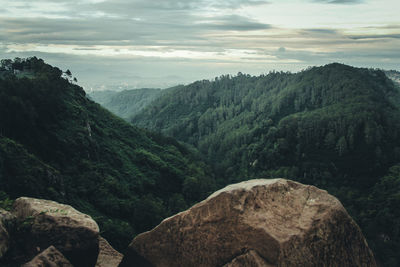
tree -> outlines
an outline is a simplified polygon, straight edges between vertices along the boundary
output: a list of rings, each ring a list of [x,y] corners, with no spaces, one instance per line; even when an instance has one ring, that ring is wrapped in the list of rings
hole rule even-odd
[[[1,62],[1,67],[5,69],[11,69],[12,65],[12,60],[10,59],[2,59]]]
[[[65,74],[70,78],[71,78],[72,74],[70,70],[68,68],[66,72],[65,70]]]
[[[337,143],[336,148],[340,156],[344,155],[347,151],[347,142],[345,137],[343,136],[342,136]]]

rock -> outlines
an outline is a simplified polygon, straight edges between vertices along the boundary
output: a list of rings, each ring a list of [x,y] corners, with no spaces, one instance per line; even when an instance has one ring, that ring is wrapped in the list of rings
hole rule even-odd
[[[9,235],[7,231],[2,222],[0,222],[0,258],[1,258],[5,255],[9,248]]]
[[[123,255],[114,249],[104,238],[100,237],[99,238],[99,254],[97,260],[96,267],[117,267],[120,263],[122,259]]]
[[[374,258],[359,228],[338,200],[323,190],[284,179],[261,179],[234,184],[214,193],[210,197],[187,210],[165,220],[151,231],[138,235],[129,246],[120,266],[266,266],[270,267],[297,266],[376,266]],[[142,265],[138,264],[140,259]]]
[[[94,266],[97,260],[99,248],[98,242],[99,233],[99,229],[97,224],[91,217],[76,210],[72,207],[68,205],[64,205],[53,201],[22,197],[14,201],[13,212],[15,214],[20,225],[20,229],[25,232],[25,236],[24,253],[31,258],[44,249],[52,245],[56,248],[76,267],[80,266],[85,267]]]
[[[50,246],[50,247],[43,251],[31,260],[31,261],[27,263],[22,265],[21,267],[73,267],[73,266],[64,256],[64,255],[53,246]]]
[[[5,210],[0,208],[0,222],[4,224],[6,227],[7,228],[11,225],[15,224],[16,219],[15,215],[14,215],[8,211]]]
[[[223,266],[226,267],[241,267],[245,266],[250,267],[273,267],[274,265],[269,264],[263,259],[258,255],[258,253],[253,250],[251,250],[246,253],[235,258],[229,263]]]
[[[0,259],[6,254],[10,246],[10,235],[9,237],[8,227],[14,223],[15,219],[15,217],[9,212],[3,209],[0,209]]]

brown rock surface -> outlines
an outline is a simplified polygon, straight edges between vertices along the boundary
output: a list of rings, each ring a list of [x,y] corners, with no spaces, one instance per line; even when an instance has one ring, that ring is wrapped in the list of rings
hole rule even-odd
[[[94,266],[97,259],[99,248],[98,243],[99,229],[96,223],[91,217],[76,210],[72,207],[68,205],[64,205],[53,201],[22,197],[16,200],[13,206],[13,212],[16,216],[19,224],[24,226],[26,233],[26,241],[24,245],[26,255],[32,257],[42,250],[52,245],[56,248],[76,267],[87,267]]]
[[[3,209],[0,209],[0,259],[3,257],[8,250],[10,246],[9,234],[8,231],[7,226],[14,223],[15,219],[15,217],[9,212]]]
[[[258,255],[258,253],[253,250],[250,250],[250,251],[235,258],[229,263],[223,266],[226,267],[244,267],[242,266],[251,267],[273,267],[274,265],[269,264],[263,259]]]
[[[15,223],[16,217],[11,213],[10,212],[0,208],[0,222],[1,222],[6,225],[13,224]]]
[[[187,210],[165,220],[151,231],[138,235],[132,242],[120,266],[224,266],[236,266],[242,261],[252,262],[253,266],[342,266],[376,266],[373,256],[359,228],[347,213],[339,201],[324,190],[283,179],[261,179],[234,184],[214,193],[204,201]]]
[[[53,246],[50,246],[50,247],[43,251],[31,260],[31,261],[27,263],[22,265],[21,267],[73,267],[73,266],[64,256],[64,255]]]
[[[1,221],[0,222],[0,257],[1,259],[8,250],[9,248],[9,236],[8,232]]]
[[[122,259],[123,255],[114,249],[108,242],[108,241],[101,237],[99,237],[99,253],[96,265],[96,267],[117,267],[120,263]]]

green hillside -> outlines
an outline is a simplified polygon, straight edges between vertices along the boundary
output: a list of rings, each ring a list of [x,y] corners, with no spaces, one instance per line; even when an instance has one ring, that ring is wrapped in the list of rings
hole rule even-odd
[[[93,99],[93,100],[114,113],[115,114],[123,118],[127,119],[135,115],[143,109],[147,105],[161,94],[161,89],[135,89],[131,90],[125,90],[120,92],[108,91],[95,91],[90,93],[89,97]]]
[[[390,71],[385,71],[386,76],[395,82],[396,83],[400,85],[400,72],[395,70],[388,70]]]
[[[241,74],[234,77],[222,76],[212,81],[199,81],[189,85],[175,88],[153,102],[131,120],[135,124],[171,136],[196,147],[213,167],[220,186],[241,180],[264,177],[285,177],[324,188],[338,197],[362,228],[378,259],[387,266],[399,266],[400,260],[400,215],[395,207],[400,205],[400,173],[398,165],[400,161],[400,99],[399,88],[382,71],[356,68],[336,63],[320,67],[315,67],[295,74],[279,72],[274,72],[257,77]]]
[[[24,60],[2,61],[3,76],[0,80],[0,197],[3,203],[9,203],[7,199],[22,196],[27,196],[51,199],[70,204],[81,211],[92,215],[99,224],[104,236],[116,247],[120,249],[125,248],[135,234],[145,231],[156,225],[164,218],[177,212],[202,199],[216,189],[212,174],[208,173],[208,168],[193,153],[173,139],[150,133],[132,126],[87,98],[82,88],[70,82],[68,77],[59,69],[46,64],[41,60],[34,57]],[[8,68],[18,68],[32,74],[18,78],[10,71],[4,71],[4,64]]]

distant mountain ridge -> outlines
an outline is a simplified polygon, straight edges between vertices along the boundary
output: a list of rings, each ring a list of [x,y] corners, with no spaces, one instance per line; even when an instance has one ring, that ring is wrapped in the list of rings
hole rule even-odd
[[[123,118],[127,119],[135,115],[139,112],[152,101],[158,97],[161,93],[161,89],[149,89],[145,88],[143,89],[139,89],[125,90],[120,92],[112,91],[94,91],[89,94],[89,97],[109,110],[115,114]]]
[[[298,73],[274,72],[256,77],[240,73],[236,76],[224,75],[212,81],[204,80],[170,90],[153,102],[131,119],[133,124],[176,138],[197,148],[215,171],[219,186],[234,182],[252,178],[285,177],[324,188],[338,197],[361,226],[378,258],[388,266],[398,266],[400,259],[396,252],[400,247],[400,214],[395,207],[400,201],[396,190],[400,190],[400,170],[397,166],[400,162],[400,88],[380,70],[360,68],[334,63],[319,67],[314,67]],[[390,205],[384,199],[391,199]]]

